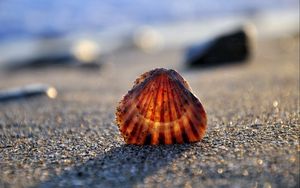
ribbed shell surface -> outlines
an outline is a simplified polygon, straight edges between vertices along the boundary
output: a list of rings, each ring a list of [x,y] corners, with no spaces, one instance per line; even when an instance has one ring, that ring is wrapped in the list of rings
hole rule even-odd
[[[163,144],[188,143],[198,141],[202,139],[205,133],[207,122],[206,114],[200,101],[193,95],[189,86],[185,80],[175,71],[160,68],[152,70],[141,75],[135,82],[133,87],[123,98],[120,102],[116,114],[116,121],[120,131],[126,143],[141,145],[148,144],[152,145]]]

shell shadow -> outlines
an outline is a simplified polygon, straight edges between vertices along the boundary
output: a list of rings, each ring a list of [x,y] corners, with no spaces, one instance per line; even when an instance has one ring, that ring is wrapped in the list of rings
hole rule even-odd
[[[76,166],[71,169],[64,172],[60,175],[40,184],[36,187],[55,187],[59,186],[66,187],[82,186],[87,187],[132,187],[139,183],[143,182],[146,177],[153,175],[162,168],[170,164],[182,156],[185,152],[189,150],[193,144],[184,144],[182,145],[171,145],[149,146],[121,145],[123,146],[116,147],[93,159],[91,159],[83,164]]]

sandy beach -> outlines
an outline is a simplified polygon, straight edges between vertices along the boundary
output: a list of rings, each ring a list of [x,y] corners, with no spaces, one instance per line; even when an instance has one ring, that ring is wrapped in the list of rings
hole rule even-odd
[[[0,187],[187,187],[289,187],[299,187],[299,137],[300,133],[299,120],[299,36],[269,40],[258,40],[256,48],[256,52],[250,61],[244,64],[207,69],[189,69],[184,65],[182,48],[147,54],[139,51],[122,51],[103,57],[104,65],[98,70],[84,70],[76,68],[46,68],[9,71],[0,70],[0,88],[4,88],[37,82],[50,84],[57,88],[59,94],[55,100],[42,97],[0,103]],[[191,144],[164,146],[134,146],[125,144],[115,124],[115,109],[119,100],[132,86],[134,80],[142,73],[157,67],[176,69],[189,83],[195,94],[201,101],[207,113],[208,119],[208,130],[202,142]]]

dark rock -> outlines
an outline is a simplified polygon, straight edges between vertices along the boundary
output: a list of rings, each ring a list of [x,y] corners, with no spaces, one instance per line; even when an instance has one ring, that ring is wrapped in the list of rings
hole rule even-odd
[[[248,27],[243,27],[233,31],[229,33],[218,36],[212,39],[200,44],[189,47],[186,51],[186,55],[185,59],[189,66],[197,67],[211,67],[225,64],[240,63],[244,62],[251,56],[252,50],[253,31],[252,33],[253,28],[249,29]]]

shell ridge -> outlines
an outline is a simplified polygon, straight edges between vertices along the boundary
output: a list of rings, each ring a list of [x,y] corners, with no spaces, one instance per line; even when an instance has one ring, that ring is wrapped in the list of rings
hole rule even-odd
[[[141,108],[139,111],[139,114],[142,115],[145,113],[148,107],[150,102],[151,102],[152,92],[152,85],[148,85],[148,87],[146,91],[144,92],[146,96],[146,99]]]
[[[145,122],[146,124],[143,126],[141,126],[139,132],[136,137],[137,142],[135,143],[139,144],[142,144],[145,136],[147,134],[145,134],[148,129],[149,125]]]
[[[152,75],[153,72],[155,72],[155,69],[148,71],[144,73],[137,78],[136,79],[134,82],[133,88],[143,82]]]
[[[164,113],[165,109],[164,110],[165,104],[164,106],[165,101],[164,97],[165,93],[165,81],[163,78],[162,83],[162,97],[161,95],[162,101],[160,113],[160,122],[164,122],[165,121],[164,117]]]
[[[149,99],[149,103],[147,105],[146,109],[148,109],[148,113],[144,114],[146,115],[140,114],[139,115],[143,120],[145,122],[149,122],[149,123],[146,130],[144,131],[144,135],[142,139],[143,140],[142,142],[149,142],[148,138],[149,139],[151,139],[150,142],[151,145],[153,137],[151,130],[150,132],[149,133],[149,129],[150,131],[154,122],[154,121],[151,120],[151,116],[153,115],[153,110],[155,107],[154,100],[155,102],[153,95],[152,96],[153,92],[152,91],[154,90],[158,90],[155,88],[160,86],[159,85],[155,87],[150,86],[148,87],[151,87],[151,92],[149,95],[150,95]],[[149,110],[149,109],[152,104],[153,106],[151,110]],[[156,94],[155,99],[157,95],[158,94]]]
[[[148,106],[149,99],[151,99],[151,94],[152,94],[151,90],[151,86],[152,85],[148,86],[147,90],[145,91],[145,95],[144,97],[145,99],[143,103],[141,104],[139,112],[141,113],[139,114],[144,114],[145,110],[146,111],[145,107],[146,109],[146,106]]]
[[[146,135],[147,137],[148,131],[150,128],[152,122],[151,121],[151,120],[146,118],[147,114],[147,112],[145,115],[146,110],[149,108],[152,103],[153,98],[152,95],[153,94],[152,89],[152,85],[151,88],[149,95],[148,93],[149,96],[145,105],[144,104],[144,109],[142,111],[139,115],[140,118],[144,120],[140,120],[146,122],[147,126],[146,124],[146,130],[142,130],[144,134],[140,135],[142,142],[143,143],[146,138],[145,139]],[[150,123],[147,123],[148,122]]]
[[[185,110],[181,116],[178,120],[179,121],[182,134],[182,135],[184,142],[188,139],[191,142],[193,139],[189,137],[187,133],[192,132],[193,135],[196,139],[196,135],[194,135],[194,134],[191,127],[191,126],[193,126],[188,123],[185,127],[183,123],[185,118],[189,117],[188,116],[188,110],[192,111],[194,106],[189,106],[191,107],[186,110]],[[185,94],[182,95],[182,102],[187,101],[187,102],[190,101],[189,97],[188,97],[191,93],[190,91],[186,89],[183,85],[179,85],[179,84],[174,88],[176,92],[175,93],[179,95],[180,92]],[[185,103],[185,106],[182,107],[185,109],[186,109],[186,105]]]
[[[147,98],[147,101],[144,103],[147,103],[149,99],[149,103],[148,103],[146,108],[145,110],[148,108],[151,103],[151,96],[152,92],[148,92],[151,91],[152,87],[152,85],[148,85],[147,91],[145,91],[147,95],[146,94]],[[137,140],[139,139],[141,134],[140,134],[143,130],[142,126],[139,126],[139,128],[136,133],[135,133],[133,137]],[[139,114],[138,112],[139,116],[139,118],[144,119],[145,119],[143,112],[139,111],[138,110]]]
[[[152,112],[151,115],[150,120],[154,120],[154,118],[156,110],[157,104],[156,106],[155,102],[153,104]],[[160,79],[159,78],[157,89],[156,87],[157,94],[156,92],[155,100],[154,101],[157,101],[157,100],[159,93],[157,90],[159,90],[161,85]]]
[[[174,83],[175,88],[174,86],[174,91],[173,91],[179,100],[180,103],[186,103],[184,102],[189,100],[188,99],[186,95],[185,96],[185,91],[189,92],[186,88],[182,87],[184,88],[179,88],[178,85],[177,81],[175,85]],[[180,120],[186,113],[186,111],[183,111],[180,115],[180,117],[177,116],[177,120]],[[177,105],[178,111],[182,111],[180,109],[180,104],[179,107]],[[181,93],[181,95],[178,94]],[[178,104],[176,103],[175,103],[176,105]]]
[[[168,100],[169,98],[168,102],[169,114],[169,122],[172,122],[173,120],[172,109],[171,100],[170,100],[172,96],[171,91],[172,93],[172,91],[170,87],[170,80],[168,80],[168,88],[167,86],[168,94]]]
[[[190,86],[187,82],[177,71],[173,70],[171,70],[172,74],[173,75],[174,75],[177,80],[184,85],[185,88],[191,92],[192,92],[192,90]]]
[[[170,93],[172,97],[173,101],[172,100],[175,111],[173,112],[175,112],[174,115],[176,119],[174,119],[174,121],[178,120],[179,116],[178,118],[178,112],[177,101],[173,99],[175,99],[175,94],[177,96],[175,92],[174,91],[174,85],[171,89],[171,92]]]
[[[177,143],[178,143],[176,137],[174,127],[173,125],[171,128],[170,126],[170,130],[172,141],[174,144]]]
[[[136,124],[137,123],[136,118],[135,116],[134,118],[130,118],[130,120],[125,120],[130,122],[128,123],[127,124],[124,131],[124,128],[123,131],[125,134],[127,142],[128,140],[129,139],[132,132],[133,131]],[[124,126],[126,123],[125,121]]]
[[[150,122],[147,122],[147,125],[143,135],[141,137],[141,143],[142,143],[146,142],[147,136],[150,134],[151,136],[151,133],[149,133],[149,131],[152,127],[152,122],[148,121]]]
[[[195,108],[191,107],[192,108],[188,108],[190,109],[192,114],[193,114],[193,117],[196,117],[198,120],[197,127],[200,127],[196,129],[199,131],[197,132],[201,135],[200,136],[204,134],[200,129],[200,128],[207,123],[203,122],[202,118],[200,118],[200,117],[197,113],[196,111],[195,113]],[[197,103],[198,103],[201,105],[198,107],[200,111],[204,111],[204,110],[201,103],[192,93],[188,91],[188,95],[187,95],[184,95],[185,99],[189,101],[189,100],[188,96],[190,97],[190,101],[191,99],[192,101],[194,96],[194,99],[197,99]],[[184,89],[184,87],[185,86],[181,85],[181,89]],[[186,111],[184,115],[188,115]],[[205,119],[206,119],[206,115],[204,118]]]
[[[166,127],[165,136],[166,139],[165,140],[167,144],[171,144],[172,142],[172,136],[171,129],[173,129],[173,126],[171,122],[170,124],[172,117],[172,113],[170,103],[171,99],[170,101],[170,87],[169,80],[171,79],[167,79],[165,83],[166,85],[166,99],[168,100],[164,101],[167,103],[166,106],[168,110],[166,111],[168,111],[166,115],[168,118],[167,117],[168,126],[164,126]]]
[[[135,132],[131,135],[130,142],[136,143],[134,142],[138,139],[138,135],[139,135],[141,130],[143,126],[138,122],[136,126],[136,128]]]
[[[157,112],[160,106],[160,104],[156,104],[154,103],[152,114],[151,116],[151,120],[153,120],[155,128],[151,134],[152,134],[152,142],[150,143],[156,143],[158,141],[159,137],[159,130],[157,130],[156,121],[155,122],[156,118],[156,114],[159,113]],[[162,86],[163,77],[160,76],[158,79],[158,82],[157,93],[154,101],[158,101],[157,100],[160,94],[161,89],[163,89]],[[160,113],[160,111],[158,112]]]
[[[163,79],[162,84],[162,101],[160,115],[160,122],[164,123],[165,121],[165,104],[166,100],[165,102],[166,89],[167,85],[166,83],[166,79]],[[168,135],[167,134],[166,136],[167,132],[166,130],[168,126],[161,126],[159,132],[160,130],[159,135],[159,142],[160,144],[164,144],[166,143],[166,139]]]
[[[119,127],[119,129],[122,133],[125,128],[125,131],[127,127],[129,122],[124,121],[126,122],[122,123],[120,122],[122,122],[122,118],[120,117],[125,117],[122,115],[122,111],[123,112],[120,108],[117,114],[117,118],[116,118],[120,125],[118,125]],[[123,103],[122,101],[121,106]]]
[[[134,134],[135,134],[137,130],[138,122],[135,122],[133,125],[132,129],[130,133],[128,133],[129,135],[127,138],[127,139],[130,144],[132,140],[134,136]]]
[[[130,107],[132,108],[127,109],[127,116],[123,116],[123,119],[126,121],[124,122],[126,126],[126,124],[128,125],[126,127],[128,128],[133,119],[134,114],[136,110],[134,107]],[[126,123],[127,120],[129,122]]]
[[[131,90],[127,93],[127,94],[123,96],[122,100],[120,101],[118,106],[116,115],[117,117],[116,116],[116,121],[119,122],[118,125],[121,132],[121,126],[119,126],[120,122],[122,122],[121,117],[122,116],[124,120],[125,119],[128,119],[129,116],[130,118],[134,110],[132,107],[133,106],[129,106],[130,102],[131,100],[132,102],[132,97],[130,97],[130,93],[131,94],[133,93],[133,89]],[[123,113],[124,113],[124,112],[128,114],[128,115],[124,117],[125,116],[120,115]],[[123,111],[121,108],[121,107],[125,108]],[[130,113],[127,112],[130,111]]]
[[[182,124],[180,124],[180,127],[182,136],[183,142],[190,142],[188,134],[186,133],[185,126]]]
[[[177,83],[175,82],[174,84],[174,80],[172,80],[170,85],[174,85],[173,86],[170,93],[171,93],[173,100],[173,102],[172,100],[175,109],[174,114],[176,118],[177,119],[174,119],[172,123],[174,124],[173,130],[176,126],[177,128],[177,132],[175,129],[174,131],[177,142],[178,143],[182,143],[184,141],[183,138],[183,129],[182,131],[180,120],[182,116],[179,113],[179,108],[177,103],[180,102],[182,102],[180,97],[176,89],[176,87]],[[178,101],[174,99],[179,99],[179,101]]]
[[[145,130],[141,130],[144,132],[142,133],[144,134],[140,135],[141,144],[143,143],[146,138],[147,134],[149,134],[148,131],[149,130],[152,123],[151,120],[146,118],[147,114],[147,112],[145,115],[145,111],[146,113],[148,108],[149,110],[149,108],[152,103],[153,97],[152,98],[153,90],[152,85],[150,85],[149,88],[148,98],[146,104],[145,102],[144,108],[143,108],[141,113],[139,113],[139,117],[142,119],[144,119],[140,121],[148,122]]]
[[[151,89],[148,87],[144,86],[143,91],[142,89],[142,93],[141,91],[140,93],[137,97],[137,101],[138,101],[136,105],[138,108],[138,106],[142,106],[143,102],[144,103],[147,96],[146,94],[145,96],[145,92],[147,95],[147,92]]]
[[[190,118],[188,114],[187,119],[188,117],[188,122],[190,125],[192,131],[194,135],[197,139],[199,138],[201,134],[199,133],[200,129],[199,131],[195,126],[195,123],[192,121],[191,116]]]
[[[188,97],[193,101],[196,101],[197,104],[199,104],[199,108],[198,106],[195,107],[198,107],[199,111],[200,112],[196,112],[195,109],[196,108],[190,108],[193,116],[194,117],[200,122],[196,123],[201,127],[206,125],[206,121],[207,121],[204,109],[199,99],[194,95],[192,94],[194,93],[188,92],[188,95],[185,95],[185,96],[187,99],[188,100],[187,96]],[[198,116],[200,115],[197,113],[201,113],[202,116]],[[182,84],[181,87],[182,88],[183,88]],[[203,118],[200,117],[204,116],[203,117]]]
[[[175,90],[178,92],[180,92],[180,91],[184,93],[182,96],[183,96],[182,99],[185,99],[183,100],[188,102],[191,101],[192,100],[193,102],[193,97],[195,97],[197,99],[191,92],[184,87],[185,86],[181,84],[180,83],[178,88],[177,86]],[[198,115],[194,111],[193,105],[192,108],[188,108],[191,109],[192,113],[195,113],[194,115]],[[186,111],[183,114],[184,115],[186,115],[187,111]],[[184,105],[185,109],[186,110],[186,105],[185,107]],[[199,102],[198,100],[197,102]],[[188,104],[190,103],[186,103]]]
[[[134,96],[130,98],[129,98],[126,96],[125,95],[122,101],[124,101],[124,98],[127,97],[127,100],[125,100],[126,102],[127,103],[123,104],[125,106],[125,110],[127,107],[127,113],[128,115],[123,118],[125,119],[133,119],[131,118],[130,118],[134,112],[135,110],[136,112],[136,105],[130,105],[135,98],[139,96]],[[128,95],[131,93],[129,92],[126,94]],[[135,88],[136,91],[139,88]],[[145,86],[144,84],[143,89]],[[131,92],[133,90],[132,88]]]

